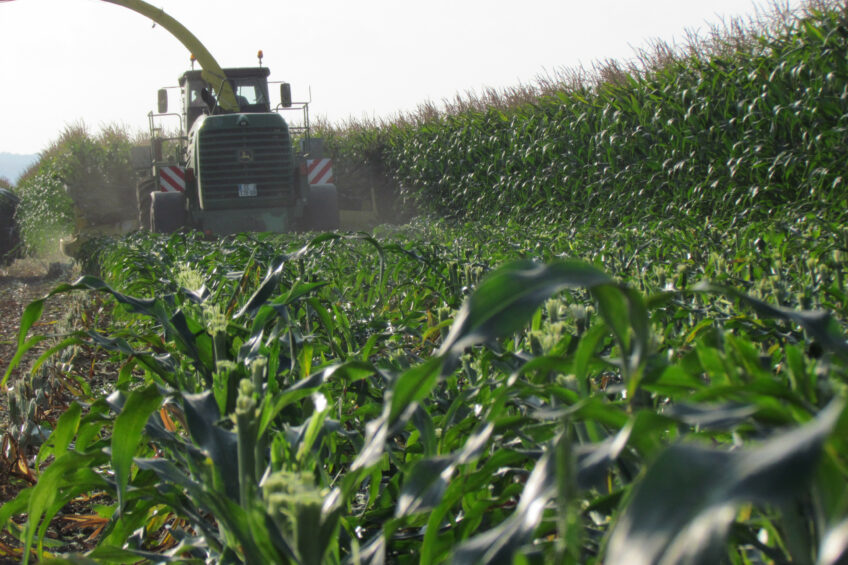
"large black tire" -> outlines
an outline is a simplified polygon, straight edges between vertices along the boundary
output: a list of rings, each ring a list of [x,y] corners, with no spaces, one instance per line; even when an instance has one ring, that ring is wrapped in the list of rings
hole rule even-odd
[[[151,196],[156,187],[156,179],[152,177],[141,179],[137,184],[136,189],[137,206],[138,212],[139,229],[146,231],[152,230],[151,223]]]
[[[331,231],[340,229],[339,215],[338,194],[335,186],[330,184],[325,185],[314,185],[310,187],[307,198],[307,203],[305,211],[304,225],[307,230],[316,231]]]
[[[0,265],[9,265],[13,260],[21,255],[20,237],[18,228],[15,217],[17,206],[19,201],[16,195],[10,191],[5,189],[0,189]]]
[[[185,193],[180,192],[153,192],[151,196],[150,225],[153,232],[158,233],[172,233],[180,229],[185,225],[186,213],[185,205],[186,201]]]

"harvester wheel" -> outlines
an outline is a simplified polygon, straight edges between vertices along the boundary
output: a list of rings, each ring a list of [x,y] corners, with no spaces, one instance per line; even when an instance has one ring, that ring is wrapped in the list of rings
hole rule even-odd
[[[150,219],[151,213],[151,196],[157,186],[154,178],[144,178],[137,183],[136,190],[138,214],[139,228],[144,231],[151,231],[151,223]]]
[[[314,231],[330,231],[339,229],[339,217],[338,194],[335,186],[331,184],[324,185],[312,185],[309,190],[305,212],[305,225],[306,229]]]
[[[151,196],[150,222],[151,230],[156,233],[172,233],[185,226],[186,210],[185,210],[186,198],[184,192],[153,192]]]
[[[20,256],[20,241],[18,229],[15,219],[15,214],[18,202],[17,197],[10,191],[4,189],[0,189],[0,265],[9,265],[16,257]]]

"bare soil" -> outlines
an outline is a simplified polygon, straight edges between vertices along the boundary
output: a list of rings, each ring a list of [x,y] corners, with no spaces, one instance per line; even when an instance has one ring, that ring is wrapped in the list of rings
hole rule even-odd
[[[78,274],[72,264],[23,259],[0,271],[0,380],[6,372],[17,350],[21,316],[28,304],[47,295],[57,285],[75,280]],[[33,362],[54,340],[48,339],[29,351],[10,375],[5,388],[0,394],[0,506],[11,500],[23,489],[32,485],[36,477],[31,468],[39,444],[19,445],[9,418],[9,395],[20,380],[25,378]],[[73,312],[81,311],[81,301],[93,302],[92,297],[75,293],[55,295],[45,302],[42,316],[30,331],[30,335],[59,336],[65,333],[74,325]],[[68,543],[64,549],[71,551],[83,550],[90,527],[74,528],[74,516],[84,517],[86,504],[80,504],[77,510],[69,508],[51,525],[49,537],[60,537]],[[73,391],[61,386],[51,386],[39,406],[35,424],[48,430],[74,397]],[[19,544],[8,534],[0,533],[0,565],[20,562],[21,552]],[[86,359],[94,367],[95,353],[87,352]],[[70,536],[65,535],[69,526],[76,532]],[[20,525],[26,517],[19,516],[14,520]]]
[[[32,259],[25,259],[17,261],[7,268],[0,268],[0,376],[5,373],[16,351],[21,314],[29,303],[48,294],[51,289],[63,282],[69,282],[73,277],[73,269],[70,264],[48,263]],[[70,297],[60,295],[46,302],[41,320],[34,329],[43,328],[57,322],[63,316],[63,303]],[[13,382],[19,376],[21,367],[12,372],[9,382]],[[21,365],[26,368],[26,362]],[[33,356],[28,354],[27,359]]]

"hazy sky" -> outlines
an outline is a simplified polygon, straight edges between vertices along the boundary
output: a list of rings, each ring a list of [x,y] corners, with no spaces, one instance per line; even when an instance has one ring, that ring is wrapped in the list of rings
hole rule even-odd
[[[747,0],[463,0],[305,0],[287,2],[278,0],[151,0],[194,33],[223,66],[254,66],[256,50],[263,49],[272,79],[291,82],[295,99],[305,99],[312,90],[312,113],[337,123],[349,118],[390,117],[428,100],[439,103],[460,93],[532,83],[540,74],[609,58],[628,59],[651,39],[682,40],[686,29],[705,31],[723,17],[749,15],[771,2]],[[165,30],[128,9],[97,0],[17,0],[0,2],[0,68],[4,72],[0,97],[0,152],[33,153],[43,150],[67,125],[82,121],[94,131],[104,124],[118,123],[139,131],[147,128],[147,113],[155,107],[157,88],[176,85],[178,76],[189,67],[189,52]],[[801,0],[789,0],[790,7],[797,7]]]

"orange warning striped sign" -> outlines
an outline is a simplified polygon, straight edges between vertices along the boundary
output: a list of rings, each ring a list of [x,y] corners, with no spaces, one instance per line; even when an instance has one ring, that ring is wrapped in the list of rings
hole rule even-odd
[[[332,160],[328,158],[324,158],[322,159],[310,159],[306,161],[307,167],[308,181],[310,185],[331,184],[335,182],[332,166]]]
[[[165,166],[160,167],[159,180],[159,184],[161,192],[169,192],[184,191],[186,186],[185,177],[185,172],[183,168],[178,166]]]

